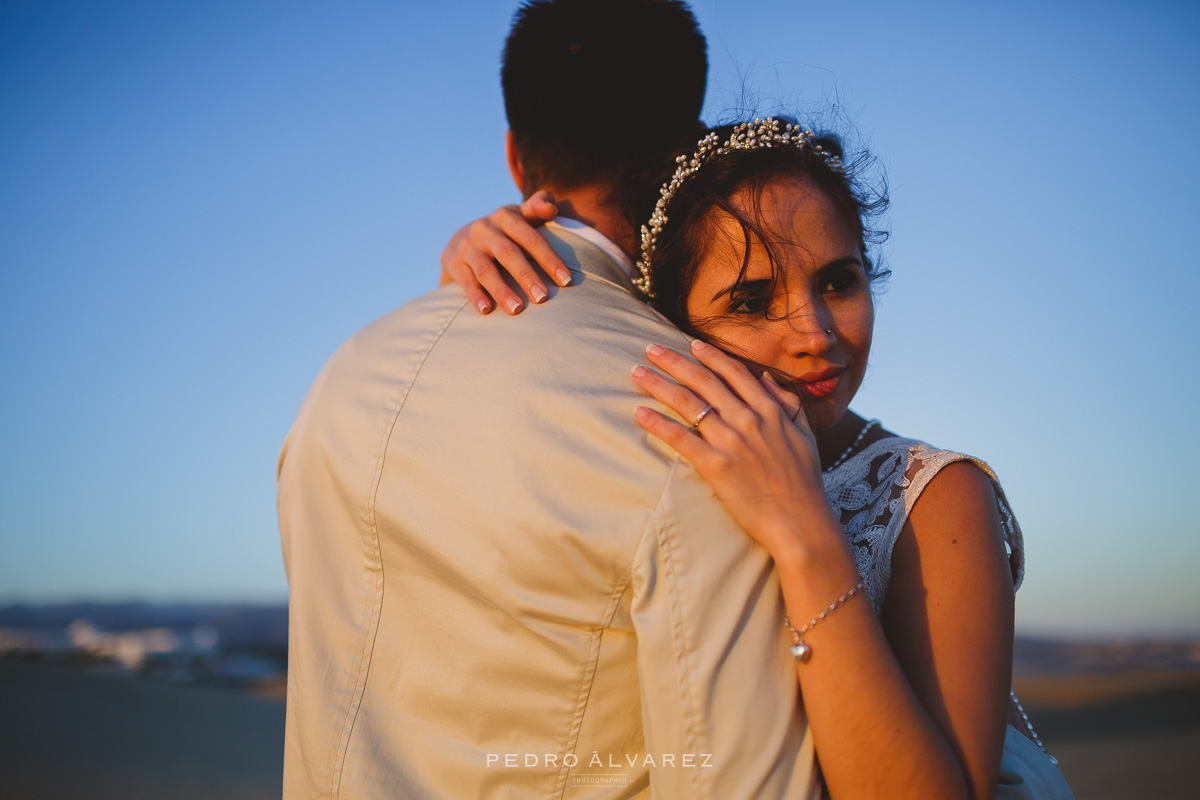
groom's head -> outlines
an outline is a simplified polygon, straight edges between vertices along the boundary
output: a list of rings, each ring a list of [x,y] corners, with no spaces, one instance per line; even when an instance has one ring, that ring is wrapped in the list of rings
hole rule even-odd
[[[706,42],[689,8],[678,0],[531,0],[518,10],[503,54],[502,85],[513,150],[519,160],[521,189],[526,195],[545,187],[560,193],[587,187],[612,195],[626,182],[654,167],[673,142],[697,133],[707,80]]]

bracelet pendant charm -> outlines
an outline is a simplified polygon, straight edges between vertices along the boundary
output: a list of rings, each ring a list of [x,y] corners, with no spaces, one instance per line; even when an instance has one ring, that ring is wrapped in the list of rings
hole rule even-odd
[[[797,642],[788,649],[794,661],[798,663],[804,663],[808,661],[812,653],[812,648],[808,645],[802,642]]]
[[[835,610],[855,595],[866,588],[866,580],[864,577],[859,583],[837,599],[809,622],[798,630],[792,627],[789,617],[785,612],[783,623],[793,637],[794,643],[789,649],[792,659],[800,665],[809,661],[812,655],[812,647],[803,641],[803,637],[812,628],[826,618]]]

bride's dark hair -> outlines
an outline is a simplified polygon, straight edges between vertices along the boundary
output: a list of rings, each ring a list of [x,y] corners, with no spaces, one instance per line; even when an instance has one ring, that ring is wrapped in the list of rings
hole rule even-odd
[[[818,134],[812,144],[841,159],[841,168],[835,168],[814,146],[781,146],[732,151],[713,159],[685,180],[671,198],[665,212],[669,219],[657,237],[657,244],[651,264],[655,307],[681,329],[695,337],[709,339],[687,313],[687,299],[704,253],[715,244],[716,237],[724,235],[713,222],[713,213],[722,213],[735,220],[741,231],[743,259],[739,281],[743,280],[754,243],[764,248],[772,266],[772,281],[780,279],[775,243],[763,225],[759,207],[766,184],[783,179],[805,180],[823,192],[857,233],[868,279],[874,284],[891,273],[882,265],[877,246],[887,239],[887,232],[876,224],[889,204],[886,185],[875,159],[866,151],[845,154],[840,138],[831,134]],[[647,220],[658,198],[658,189],[676,168],[672,162],[653,192],[639,199],[639,219]],[[746,215],[735,207],[731,198],[742,191],[748,192],[752,212]],[[711,129],[725,143],[736,126],[732,124]],[[694,141],[676,150],[688,156],[695,149]]]

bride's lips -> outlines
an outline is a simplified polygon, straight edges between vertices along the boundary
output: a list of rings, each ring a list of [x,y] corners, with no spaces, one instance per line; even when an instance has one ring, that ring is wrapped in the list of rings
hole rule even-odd
[[[841,381],[843,374],[843,369],[837,369],[803,378],[797,377],[795,385],[798,391],[811,398],[820,398],[828,396],[834,393]]]

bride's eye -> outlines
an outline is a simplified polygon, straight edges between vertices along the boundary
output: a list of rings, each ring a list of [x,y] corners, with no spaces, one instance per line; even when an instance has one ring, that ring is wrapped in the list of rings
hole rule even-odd
[[[740,316],[763,316],[770,308],[769,282],[759,281],[754,281],[742,285],[730,292],[730,298],[728,308],[730,313]]]
[[[768,302],[766,298],[760,297],[749,297],[739,301],[730,308],[736,314],[751,316],[759,316],[765,313],[768,307]]]
[[[860,277],[857,271],[846,268],[842,268],[826,274],[821,288],[822,292],[842,293],[854,288],[857,284]]]

